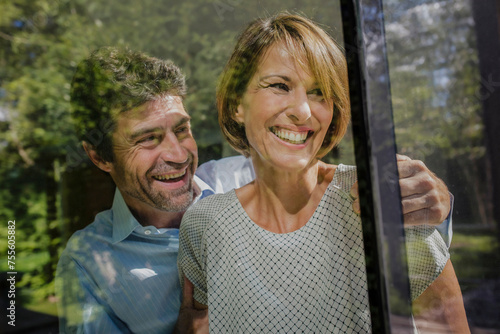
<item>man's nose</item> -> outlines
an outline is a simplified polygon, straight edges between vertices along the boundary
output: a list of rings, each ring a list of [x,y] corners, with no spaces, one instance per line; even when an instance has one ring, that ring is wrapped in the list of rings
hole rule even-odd
[[[162,151],[161,153],[161,157],[165,162],[182,163],[187,161],[189,156],[187,151],[181,144],[181,143],[175,134],[170,133],[165,136],[161,145],[160,146]]]

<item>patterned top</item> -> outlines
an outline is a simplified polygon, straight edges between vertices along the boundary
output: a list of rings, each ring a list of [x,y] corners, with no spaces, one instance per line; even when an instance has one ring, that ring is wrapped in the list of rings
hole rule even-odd
[[[221,195],[210,196],[188,210],[184,217],[180,230],[179,273],[186,276],[195,285],[194,298],[209,307],[210,332],[257,332],[280,333],[304,332],[315,333],[369,333],[371,328],[361,225],[360,218],[352,211],[352,201],[348,193],[356,178],[356,167],[340,165],[311,219],[301,228],[291,233],[277,234],[261,228],[250,219],[241,205],[234,191]],[[419,248],[410,252],[417,260],[410,262],[410,271],[412,296],[417,297],[441,272],[449,256],[446,246],[436,230],[429,228],[407,229],[407,236],[414,241],[406,246]]]

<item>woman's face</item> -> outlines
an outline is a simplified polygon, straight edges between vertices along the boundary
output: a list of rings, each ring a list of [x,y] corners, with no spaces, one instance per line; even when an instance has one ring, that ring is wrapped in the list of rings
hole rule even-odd
[[[244,123],[252,157],[255,163],[261,162],[268,163],[282,170],[300,170],[315,162],[317,153],[321,146],[329,126],[332,121],[332,103],[324,99],[319,86],[315,78],[311,76],[310,71],[305,71],[280,44],[271,47],[264,56],[256,72],[250,81],[237,109],[236,118],[239,123]]]

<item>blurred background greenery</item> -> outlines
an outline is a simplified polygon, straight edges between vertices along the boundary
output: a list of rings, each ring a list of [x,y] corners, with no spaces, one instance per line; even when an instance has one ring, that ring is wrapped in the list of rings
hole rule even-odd
[[[0,204],[0,271],[7,271],[7,221],[16,219],[16,270],[23,275],[17,287],[22,288],[26,308],[56,315],[53,293],[53,277],[59,254],[71,233],[91,222],[95,214],[109,206],[113,190],[110,180],[91,167],[75,136],[69,112],[69,88],[75,65],[92,50],[103,45],[127,46],[160,58],[170,58],[185,71],[189,89],[185,104],[191,116],[201,162],[235,154],[224,142],[219,130],[214,100],[216,80],[240,30],[251,19],[285,10],[302,13],[320,23],[338,41],[342,44],[341,15],[338,1],[311,0],[282,2],[277,0],[246,2],[239,0],[170,0],[166,1],[150,0],[0,0]],[[455,196],[454,225],[456,229],[451,250],[454,264],[465,294],[487,281],[500,279],[498,268],[500,261],[498,239],[492,211],[491,176],[494,171],[488,170],[480,101],[466,101],[480,86],[474,28],[469,1],[409,1],[403,11],[400,1],[387,1],[387,36],[397,142],[399,152],[422,160],[446,182]],[[331,163],[354,164],[352,136],[349,132],[341,146],[325,158]]]
[[[168,58],[181,67],[186,75],[189,89],[185,104],[192,118],[194,132],[199,148],[200,162],[236,154],[224,142],[220,134],[215,107],[215,83],[235,41],[235,37],[245,24],[254,18],[287,9],[304,14],[321,22],[327,22],[335,27],[324,26],[337,40],[342,41],[339,6],[335,1],[326,4],[321,1],[291,1],[285,5],[279,1],[248,5],[240,1],[171,0],[167,1],[145,0],[141,1],[75,0],[0,0],[0,160],[0,178],[2,185],[0,192],[0,220],[6,223],[0,225],[0,271],[7,271],[7,221],[16,219],[16,270],[23,275],[18,287],[22,289],[28,308],[54,314],[53,277],[59,254],[72,232],[90,223],[96,213],[110,206],[114,187],[109,179],[90,165],[74,134],[74,125],[69,113],[69,87],[76,64],[95,48],[106,45],[125,46],[161,58]],[[347,143],[343,154],[350,157],[348,163],[352,163],[352,144]],[[339,158],[341,154],[339,149],[328,159]]]

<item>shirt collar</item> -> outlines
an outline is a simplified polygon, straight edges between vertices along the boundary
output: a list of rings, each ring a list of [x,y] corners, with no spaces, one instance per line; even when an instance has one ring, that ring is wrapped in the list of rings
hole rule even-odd
[[[113,215],[113,233],[112,242],[117,243],[123,240],[129,236],[133,232],[136,227],[141,226],[135,218],[130,211],[123,198],[120,191],[116,188],[114,199],[112,207]]]
[[[142,226],[134,217],[125,202],[120,191],[116,188],[112,209],[113,213],[113,231],[112,242],[117,243],[125,239],[135,230],[139,227],[142,228]],[[193,203],[194,203],[203,198],[215,193],[205,182],[195,175],[194,177],[194,181],[200,189],[200,194],[194,199]]]

